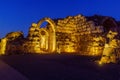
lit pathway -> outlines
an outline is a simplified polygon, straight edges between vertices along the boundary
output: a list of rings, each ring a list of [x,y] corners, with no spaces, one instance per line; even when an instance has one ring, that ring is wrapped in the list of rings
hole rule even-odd
[[[14,69],[2,61],[0,59],[0,80],[29,80],[27,78]]]

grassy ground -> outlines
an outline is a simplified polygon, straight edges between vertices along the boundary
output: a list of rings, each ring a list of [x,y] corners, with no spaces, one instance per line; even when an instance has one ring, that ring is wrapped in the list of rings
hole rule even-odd
[[[67,54],[61,55],[55,55],[57,54],[49,55],[45,54],[47,55],[31,54],[27,54],[29,55],[14,55],[0,56],[0,59],[24,75],[31,80],[120,80],[120,65],[118,64],[109,64],[103,65],[101,66],[94,62],[95,58],[96,60],[97,58],[81,56],[77,55],[65,55]]]

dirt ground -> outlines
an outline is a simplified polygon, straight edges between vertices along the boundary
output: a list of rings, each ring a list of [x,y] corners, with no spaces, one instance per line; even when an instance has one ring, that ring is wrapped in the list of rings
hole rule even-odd
[[[64,55],[48,54],[43,55],[37,54],[24,54],[22,55],[12,55],[0,56],[0,60],[1,60],[6,63],[12,67],[16,70],[18,71],[29,79],[32,80],[120,80],[120,64],[114,64],[98,65],[95,61],[94,63],[95,58],[91,57],[88,57],[76,55],[68,55],[64,54]],[[8,74],[9,76],[9,73]]]

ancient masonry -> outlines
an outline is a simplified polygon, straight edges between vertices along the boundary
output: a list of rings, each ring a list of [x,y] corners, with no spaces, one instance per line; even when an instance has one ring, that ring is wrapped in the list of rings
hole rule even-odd
[[[116,42],[117,46],[115,49],[117,55],[119,56],[120,52],[120,45],[119,47],[120,39],[120,30],[119,32],[120,26],[120,22],[116,21],[114,18],[106,16],[100,16],[96,15],[88,17],[86,16],[80,15],[76,15],[78,16],[69,16],[65,18],[54,19],[46,18],[41,19],[38,23],[32,23],[31,28],[30,26],[29,31],[27,37],[25,38],[22,32],[18,31],[19,32],[14,32],[8,33],[5,37],[0,40],[0,54],[15,54],[30,53],[49,54],[73,54],[91,56],[100,56],[102,55],[105,44],[107,41],[107,34],[109,31],[116,32],[118,33],[115,38],[117,43]],[[49,23],[43,28],[40,27],[43,22],[45,22],[45,21]]]

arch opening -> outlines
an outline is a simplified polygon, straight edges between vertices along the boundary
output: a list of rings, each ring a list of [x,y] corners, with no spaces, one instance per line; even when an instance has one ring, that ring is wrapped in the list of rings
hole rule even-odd
[[[43,22],[42,23],[40,27],[43,28],[44,28],[48,25],[46,24],[50,24],[49,23],[45,21]]]
[[[40,49],[44,51],[47,51],[48,49],[48,38],[49,34],[48,33],[45,29],[41,29],[40,32]]]
[[[57,51],[56,50],[56,37],[55,28],[56,26],[53,20],[49,18],[44,18],[42,19],[38,22],[37,27],[41,28],[42,23],[46,22],[50,24],[46,26],[49,28],[44,28],[44,30],[42,34],[48,33],[46,34],[48,34],[48,37],[44,37],[44,39],[48,41],[48,42],[45,43],[45,45],[48,45],[48,52],[51,52],[49,53]],[[46,42],[44,40],[41,41]],[[43,35],[42,36],[41,38],[43,38]],[[45,30],[45,33],[44,32]]]

